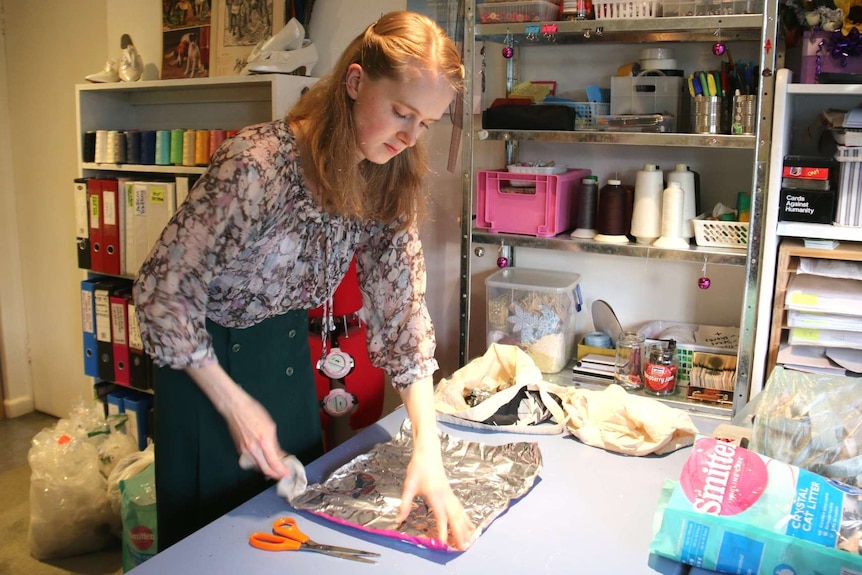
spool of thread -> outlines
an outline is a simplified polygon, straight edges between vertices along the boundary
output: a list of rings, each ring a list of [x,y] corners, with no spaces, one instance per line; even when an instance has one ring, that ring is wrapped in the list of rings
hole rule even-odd
[[[614,345],[609,334],[602,332],[595,331],[587,333],[584,337],[584,344],[591,347],[609,349],[613,349]]]
[[[156,130],[155,157],[155,164],[160,165],[171,165],[171,132],[167,130]]]
[[[156,132],[151,130],[147,130],[140,133],[141,143],[141,156],[140,163],[144,165],[153,165],[156,161]]]
[[[181,162],[183,166],[195,166],[196,142],[196,130],[188,130],[183,132]]]
[[[106,163],[108,130],[96,130],[94,159],[95,163]]]
[[[103,162],[114,164],[118,163],[119,153],[119,132],[115,130],[108,130],[106,134],[106,142]]]
[[[662,208],[662,235],[655,241],[654,245],[661,248],[684,249],[689,249],[689,241],[682,236],[683,223],[682,218],[684,199],[684,192],[677,181],[668,182],[668,187],[663,191]]]
[[[582,179],[579,189],[577,199],[575,219],[575,229],[570,235],[574,238],[591,239],[596,236],[595,221],[598,203],[598,184],[596,176],[590,176]]]
[[[688,166],[684,164],[676,164],[674,170],[668,173],[667,182],[677,182],[684,193],[684,202],[682,214],[683,227],[682,230],[682,238],[689,239],[694,236],[694,228],[691,221],[697,217],[697,210],[695,176],[694,172],[688,170]]]
[[[195,133],[194,160],[196,165],[202,165],[204,166],[208,164],[210,155],[209,148],[209,140],[210,134],[209,130],[197,130]]]
[[[124,131],[119,131],[117,138],[117,158],[116,163],[121,164],[127,163],[127,155],[126,132]]]
[[[634,193],[634,202],[631,226],[631,233],[639,244],[652,244],[661,234],[661,210],[663,190],[663,174],[655,164],[645,164],[643,170],[637,171]]]
[[[627,235],[630,226],[633,197],[632,191],[623,186],[620,180],[611,179],[599,192],[598,208],[596,218],[596,229],[597,233],[594,239],[599,242],[612,243],[628,243],[629,239]]]
[[[209,138],[209,155],[211,159],[215,152],[221,144],[227,137],[227,130],[220,130],[211,130]]]
[[[130,164],[139,164],[143,163],[141,153],[141,132],[134,130],[125,131],[126,143],[126,161]]]
[[[82,162],[95,162],[96,144],[96,131],[86,131],[83,137]]]
[[[172,129],[170,132],[170,155],[169,153],[170,164],[177,165],[183,165],[184,143],[185,129]]]

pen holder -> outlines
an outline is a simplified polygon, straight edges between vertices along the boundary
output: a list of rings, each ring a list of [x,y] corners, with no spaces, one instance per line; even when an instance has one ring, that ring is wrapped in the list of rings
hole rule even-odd
[[[722,114],[722,97],[718,96],[695,96],[692,98],[691,113],[691,129],[692,133],[701,134],[715,134],[726,133],[723,129]]]
[[[757,96],[753,95],[736,95],[733,99],[733,103],[730,133],[736,135],[754,135],[756,128],[757,112]]]

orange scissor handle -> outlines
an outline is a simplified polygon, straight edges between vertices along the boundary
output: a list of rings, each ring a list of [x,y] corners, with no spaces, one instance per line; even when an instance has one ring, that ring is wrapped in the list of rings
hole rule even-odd
[[[283,517],[273,522],[273,530],[276,534],[302,544],[307,542],[311,539],[302,531],[298,527],[295,519],[287,517]]]
[[[249,536],[249,543],[256,548],[269,551],[283,551],[298,550],[302,547],[302,543],[289,538],[269,533],[256,532]]]

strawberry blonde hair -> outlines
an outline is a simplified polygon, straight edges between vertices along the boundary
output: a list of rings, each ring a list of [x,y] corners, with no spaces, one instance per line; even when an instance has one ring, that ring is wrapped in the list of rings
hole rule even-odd
[[[314,84],[300,99],[287,116],[291,123],[303,121],[302,157],[304,167],[317,184],[324,210],[344,216],[390,223],[398,221],[404,226],[415,222],[424,215],[423,181],[429,170],[427,155],[421,140],[382,165],[367,161],[356,162],[360,153],[356,142],[351,99],[347,93],[345,78],[350,64],[359,64],[370,79],[405,80],[418,67],[434,70],[447,79],[459,98],[464,92],[464,70],[460,55],[454,43],[437,23],[424,15],[407,11],[398,11],[385,14],[354,39],[344,51],[331,73]]]

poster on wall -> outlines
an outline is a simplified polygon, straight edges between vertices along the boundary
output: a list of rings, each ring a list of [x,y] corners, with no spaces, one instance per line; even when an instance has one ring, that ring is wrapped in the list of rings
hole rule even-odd
[[[210,75],[212,6],[213,0],[162,0],[163,57],[161,68],[161,79],[168,79],[206,77]]]
[[[212,76],[224,76],[239,75],[247,63],[247,58],[257,44],[269,38],[285,25],[285,0],[213,0],[214,21],[212,71]]]

